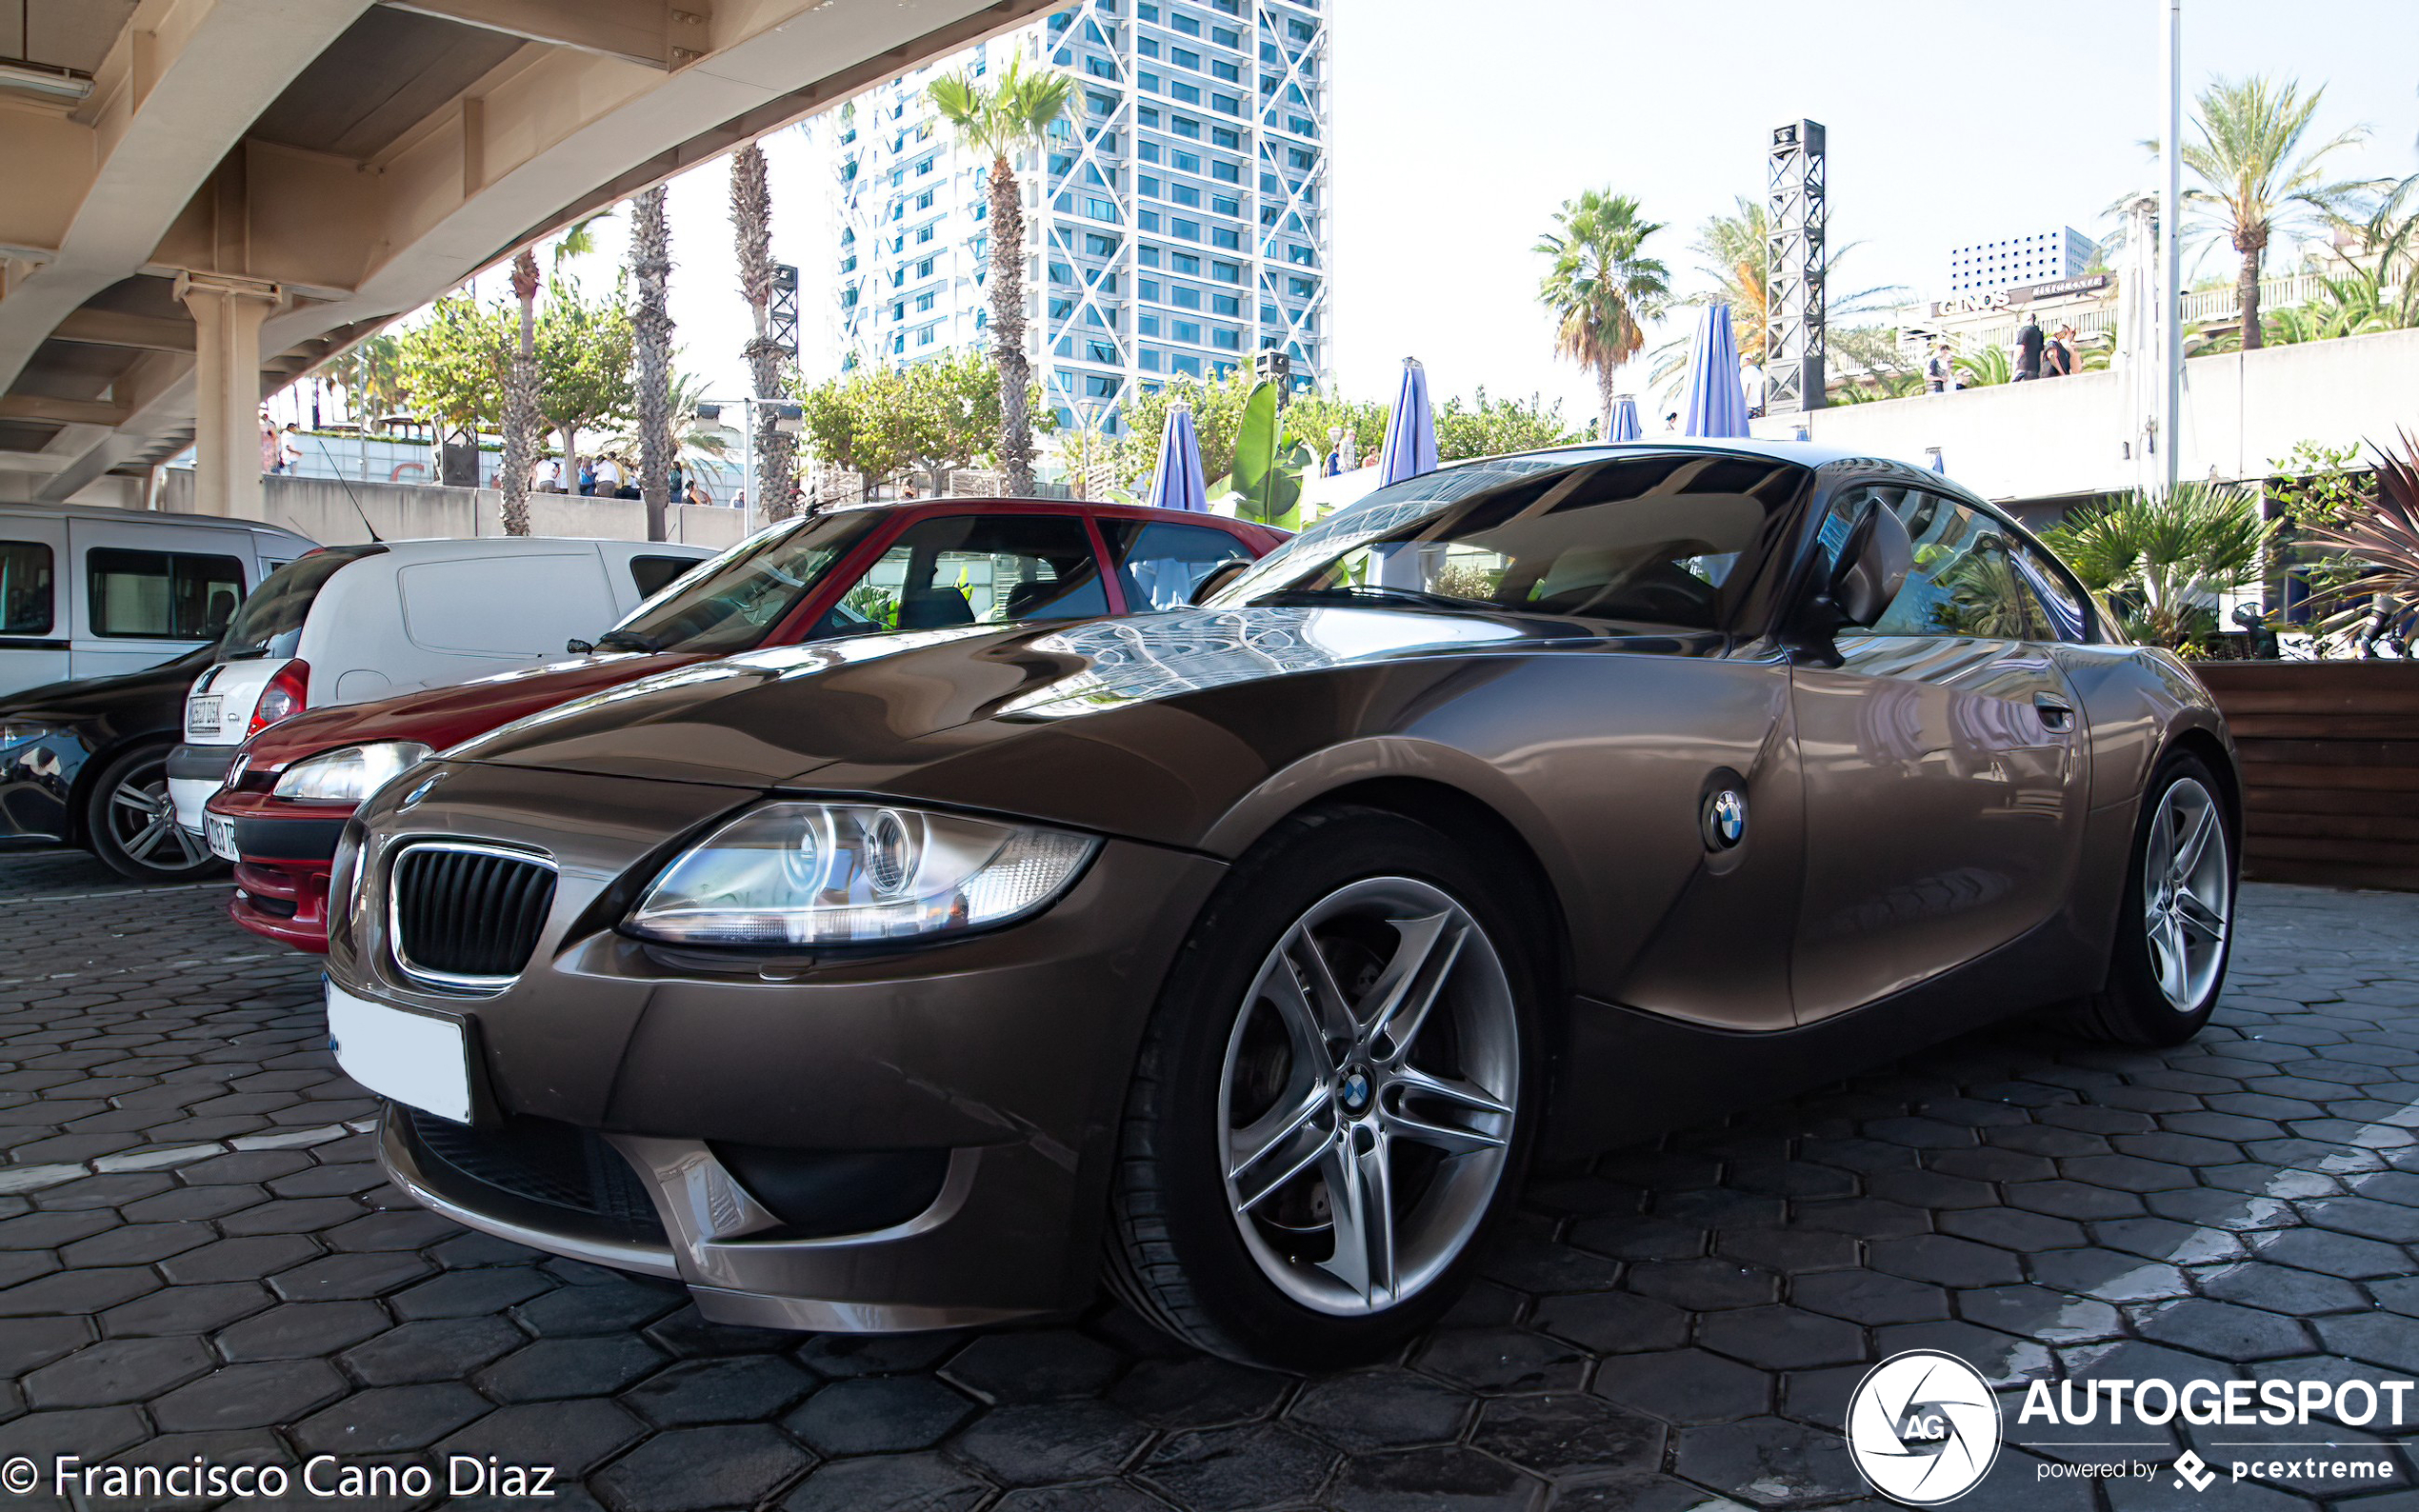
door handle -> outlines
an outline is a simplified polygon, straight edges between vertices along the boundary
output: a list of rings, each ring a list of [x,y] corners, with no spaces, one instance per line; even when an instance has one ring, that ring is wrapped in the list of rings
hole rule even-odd
[[[2053,733],[2070,733],[2074,727],[2074,716],[2072,706],[2063,699],[2048,693],[2039,693],[2034,696],[2034,706],[2046,729]]]

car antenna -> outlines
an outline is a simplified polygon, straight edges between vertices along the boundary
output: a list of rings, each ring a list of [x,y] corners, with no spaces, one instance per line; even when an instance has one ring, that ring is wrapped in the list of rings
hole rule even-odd
[[[362,521],[372,544],[384,544],[361,503],[351,488],[341,468],[336,466],[325,444],[325,439],[314,432],[313,439],[321,450],[324,458],[329,462],[331,471],[345,490]],[[360,436],[361,444],[366,448],[368,434],[365,429]]]

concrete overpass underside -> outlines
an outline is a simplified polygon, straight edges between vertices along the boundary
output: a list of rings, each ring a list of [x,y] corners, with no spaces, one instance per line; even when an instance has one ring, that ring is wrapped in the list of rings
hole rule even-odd
[[[880,80],[1018,23],[1053,0],[0,0],[0,497],[115,502],[154,464],[198,442],[197,505],[211,512],[256,512],[259,398],[546,232]]]

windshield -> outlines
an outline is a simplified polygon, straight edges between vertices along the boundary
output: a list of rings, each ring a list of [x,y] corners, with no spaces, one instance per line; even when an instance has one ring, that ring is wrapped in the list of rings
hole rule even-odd
[[[1684,629],[1723,628],[1764,550],[1765,536],[1808,474],[1796,463],[1739,455],[1568,451],[1454,467],[1389,487],[1301,534],[1211,596],[1210,607],[1255,604],[1409,604],[1436,608],[1547,614]]]
[[[597,642],[599,649],[672,650],[723,654],[753,648],[879,519],[879,510],[851,510],[807,520],[790,527],[765,531],[694,569],[648,601]]]
[[[224,661],[262,657],[291,658],[295,653],[308,614],[318,594],[338,570],[355,561],[385,551],[383,545],[364,545],[316,549],[272,572],[245,599],[218,645],[215,658]]]

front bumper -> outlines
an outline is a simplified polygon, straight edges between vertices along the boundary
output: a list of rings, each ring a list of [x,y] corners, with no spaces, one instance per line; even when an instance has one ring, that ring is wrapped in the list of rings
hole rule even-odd
[[[670,846],[757,796],[698,786],[449,765],[436,796],[399,816],[384,795],[369,807],[361,902],[332,931],[330,973],[346,991],[464,1022],[483,1109],[453,1158],[438,1160],[413,1128],[428,1116],[390,1114],[384,1156],[398,1184],[461,1221],[541,1249],[683,1280],[710,1319],[759,1325],[871,1331],[952,1326],[1077,1306],[1090,1298],[1117,1128],[1142,1028],[1175,952],[1224,867],[1211,858],[1110,840],[1071,890],[1043,914],[994,932],[919,949],[771,958],[651,949],[612,930]],[[558,866],[557,895],[530,965],[508,987],[483,997],[417,985],[395,966],[384,933],[383,862],[397,841],[435,832],[540,849]],[[749,1173],[786,1158],[801,1163],[920,1158],[934,1174],[930,1190],[874,1227],[840,1231]],[[601,1144],[619,1164],[549,1157],[605,1191],[631,1173],[655,1210],[655,1223],[636,1230],[619,1214],[540,1201],[487,1165],[530,1140]]]
[[[191,833],[201,834],[203,807],[223,784],[241,746],[182,744],[170,750],[166,766],[169,792],[175,806],[178,825]]]
[[[234,923],[254,933],[304,951],[321,953],[328,948],[326,911],[330,863],[350,810],[326,805],[297,806],[253,789],[216,789],[204,812],[230,820],[238,855],[229,913]]]

